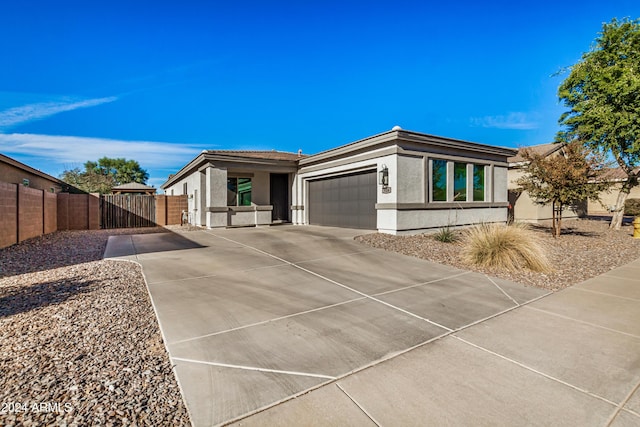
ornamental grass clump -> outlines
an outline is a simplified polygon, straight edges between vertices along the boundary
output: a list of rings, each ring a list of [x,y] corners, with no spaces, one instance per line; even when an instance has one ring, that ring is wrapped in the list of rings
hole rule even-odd
[[[458,240],[458,236],[457,233],[450,228],[446,227],[441,229],[437,232],[433,236],[435,240],[445,243],[450,243],[454,242]]]
[[[517,223],[507,226],[499,224],[481,224],[470,229],[465,233],[463,249],[461,253],[462,259],[467,263],[483,267],[490,267],[511,270],[526,268],[538,272],[547,272],[551,270],[551,266],[545,254],[539,238],[526,224]]]

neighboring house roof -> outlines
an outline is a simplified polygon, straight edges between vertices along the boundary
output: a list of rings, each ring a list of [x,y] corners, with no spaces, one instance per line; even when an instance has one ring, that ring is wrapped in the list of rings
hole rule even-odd
[[[626,173],[619,167],[615,168],[610,168],[603,171],[600,179],[604,181],[626,181],[628,178]],[[636,167],[633,171],[637,175],[640,171],[640,167]]]
[[[526,162],[526,160],[523,155],[523,150],[528,150],[534,154],[539,156],[546,157],[561,149],[565,145],[562,143],[550,143],[546,144],[535,145],[526,147],[520,147],[516,155],[508,158],[508,162],[511,164]]]

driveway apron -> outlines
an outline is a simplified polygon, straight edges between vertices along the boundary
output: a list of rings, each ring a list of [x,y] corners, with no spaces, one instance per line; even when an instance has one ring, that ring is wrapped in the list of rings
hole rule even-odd
[[[362,371],[386,361],[409,357],[412,349],[425,349],[424,345],[511,310],[543,296],[546,292],[479,274],[363,246],[352,239],[363,230],[305,226],[280,226],[248,229],[226,229],[156,235],[115,236],[110,238],[105,257],[135,260],[142,265],[156,313],[194,426],[207,426],[229,423],[296,397],[304,401],[307,392],[331,384],[314,392],[325,399],[309,411],[336,408],[356,424],[372,423],[371,418],[357,407],[340,384],[341,380],[354,391],[361,387]],[[433,363],[441,362],[437,350],[432,350]],[[474,363],[481,363],[481,357],[475,357]]]

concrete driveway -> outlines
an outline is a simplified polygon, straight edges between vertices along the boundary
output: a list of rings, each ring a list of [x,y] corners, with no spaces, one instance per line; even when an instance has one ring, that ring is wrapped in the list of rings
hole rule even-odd
[[[555,383],[548,378],[522,369],[475,343],[487,343],[508,349],[510,340],[522,340],[518,332],[537,324],[533,342],[568,346],[562,342],[544,341],[545,330],[565,327],[562,315],[550,321],[533,309],[526,316],[512,317],[508,312],[545,295],[545,291],[360,245],[352,239],[363,231],[309,226],[283,226],[253,229],[230,229],[111,237],[105,257],[131,258],[142,264],[157,314],[193,423],[202,427],[236,421],[282,402],[288,402],[241,422],[252,424],[295,424],[306,416],[304,424],[371,425],[413,424],[450,406],[436,422],[447,422],[451,410],[471,423],[495,425],[496,420],[512,421],[520,412],[526,425],[532,409],[512,405],[531,401],[534,414],[548,413],[548,406],[559,399]],[[475,409],[487,409],[486,403],[474,403],[474,397],[483,397],[492,392],[492,403],[503,417],[476,418]],[[530,346],[525,339],[512,356],[516,359],[540,352],[540,344]],[[571,416],[597,404],[575,398],[567,417]],[[525,396],[530,387],[550,387],[547,394]],[[407,397],[429,391],[429,401]],[[369,410],[360,405],[354,395],[363,396]],[[507,386],[510,377],[519,379],[516,385]],[[402,408],[395,412],[379,408]]]

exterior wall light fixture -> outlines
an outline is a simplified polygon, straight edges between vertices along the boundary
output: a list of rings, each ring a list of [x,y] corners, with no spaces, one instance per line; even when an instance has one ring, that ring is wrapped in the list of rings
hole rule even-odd
[[[388,186],[389,184],[389,171],[386,165],[382,164],[379,173],[379,184],[380,184],[384,187]]]

